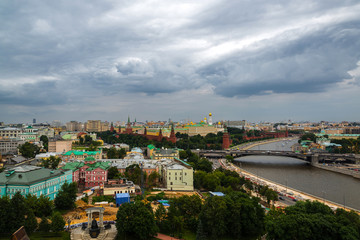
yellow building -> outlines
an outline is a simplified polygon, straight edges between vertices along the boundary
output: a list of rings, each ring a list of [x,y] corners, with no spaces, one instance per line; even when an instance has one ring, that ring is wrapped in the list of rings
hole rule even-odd
[[[177,149],[163,149],[157,148],[152,150],[152,154],[150,155],[151,159],[157,160],[164,159],[172,159],[179,158],[179,150]]]
[[[175,161],[165,166],[164,169],[163,174],[164,172],[163,180],[167,189],[167,190],[176,191],[192,191],[194,190],[193,183],[193,170],[191,166],[181,161]]]

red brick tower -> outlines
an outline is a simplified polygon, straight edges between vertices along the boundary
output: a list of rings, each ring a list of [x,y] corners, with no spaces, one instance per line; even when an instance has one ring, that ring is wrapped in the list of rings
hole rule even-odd
[[[174,127],[172,123],[170,138],[169,136],[169,139],[167,139],[173,143],[176,143],[176,139],[177,141],[175,134]]]
[[[126,126],[125,133],[128,134],[132,134],[132,129],[130,121],[130,117],[128,117],[128,122]]]
[[[227,128],[225,125],[224,127],[223,139],[222,148],[224,149],[228,149],[230,146],[230,136],[227,130]]]
[[[159,133],[158,137],[158,141],[161,141],[163,137],[161,127]]]
[[[113,122],[111,122],[111,124],[110,131],[113,132],[114,130]]]
[[[144,136],[148,135],[147,134],[147,127],[145,127],[144,132]]]

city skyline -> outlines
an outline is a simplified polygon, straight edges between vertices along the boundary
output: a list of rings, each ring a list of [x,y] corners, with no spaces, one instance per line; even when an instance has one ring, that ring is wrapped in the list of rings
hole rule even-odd
[[[1,122],[31,122],[34,117],[39,123],[59,119],[62,123],[72,120],[84,121],[91,119],[114,121],[126,121],[128,115],[141,121],[171,118],[176,121],[187,119],[200,120],[210,112],[214,113],[214,120],[247,120],[251,122],[268,121],[345,121],[360,121],[360,113],[356,111],[360,100],[360,28],[360,4],[356,1],[338,2],[284,1],[274,4],[261,0],[254,2],[230,2],[214,0],[210,1],[136,1],[122,2],[114,1],[98,2],[78,1],[74,3],[66,1],[49,2],[45,1],[18,2],[6,1],[0,4],[0,20],[3,24],[0,28],[0,67],[0,102]]]

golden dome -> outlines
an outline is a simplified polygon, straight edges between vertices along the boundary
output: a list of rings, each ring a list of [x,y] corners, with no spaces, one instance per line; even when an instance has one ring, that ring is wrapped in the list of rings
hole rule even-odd
[[[212,116],[212,113],[209,113],[209,116]]]
[[[208,118],[204,117],[204,121],[205,120]]]

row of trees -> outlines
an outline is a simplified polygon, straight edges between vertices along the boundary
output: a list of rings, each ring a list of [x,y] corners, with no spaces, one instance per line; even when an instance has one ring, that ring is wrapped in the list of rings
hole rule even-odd
[[[267,239],[288,240],[296,239],[301,240],[356,240],[360,239],[360,218],[358,214],[352,211],[348,212],[342,209],[337,209],[334,213],[328,206],[318,202],[312,202],[308,201],[304,202],[300,201],[293,206],[288,207],[283,210],[271,210],[266,217],[266,225]]]
[[[33,195],[27,195],[24,197],[18,191],[10,200],[7,196],[0,198],[0,219],[2,219],[0,222],[0,233],[11,233],[17,230],[20,226],[25,226],[27,233],[31,233],[36,230],[44,232],[48,232],[50,229],[54,232],[62,231],[65,225],[65,222],[59,212],[54,211],[54,203],[48,197],[42,196],[38,198]],[[42,218],[39,225],[35,217]],[[51,220],[51,224],[49,224],[48,218],[52,219]]]
[[[194,170],[201,170],[207,172],[211,172],[212,170],[212,162],[211,162],[205,158],[200,158],[197,154],[193,153],[190,149],[185,150],[187,151],[180,151],[179,154],[180,159],[185,160],[192,166]]]
[[[360,137],[356,138],[358,139],[332,139],[331,142],[334,143],[339,144],[343,147],[334,149],[334,152],[337,153],[352,153],[359,154],[360,152]]]
[[[109,159],[123,159],[126,155],[126,150],[124,148],[118,149],[117,149],[113,147],[109,148],[111,149],[105,150],[108,152],[106,152],[108,160]]]
[[[151,206],[141,201],[137,201],[133,204],[124,203],[120,206],[117,215],[117,229],[120,236],[132,236],[138,239],[148,239],[159,231],[173,236],[182,237],[185,230],[191,231],[197,234],[197,239],[217,239],[227,236],[235,239],[239,239],[243,237],[258,236],[264,232],[264,210],[259,206],[257,198],[251,198],[246,194],[239,192],[233,192],[223,197],[210,197],[203,203],[201,199],[196,195],[188,196],[184,196],[170,200],[170,207],[166,210],[161,203],[153,214]]]
[[[222,168],[219,168],[214,171],[209,173],[202,171],[196,171],[194,174],[194,186],[196,189],[210,191],[219,191],[227,193],[234,191],[242,191],[244,185],[248,189],[253,189],[253,185],[252,185],[251,181],[247,180],[243,177],[241,177],[234,171],[226,170]]]
[[[360,218],[358,214],[340,209],[333,211],[327,206],[319,202],[299,201],[293,206],[282,209],[273,209],[265,216],[263,208],[259,204],[259,199],[240,192],[232,192],[223,197],[208,197],[204,203],[197,195],[189,196],[184,196],[170,200],[170,207],[166,210],[161,203],[154,213],[150,205],[138,200],[133,204],[126,203],[120,206],[117,215],[117,227],[119,235],[123,237],[133,237],[137,239],[149,239],[159,231],[166,234],[181,238],[186,230],[196,233],[196,239],[220,239],[224,238],[239,239],[252,239],[266,233],[266,239],[289,240],[295,239],[300,240],[355,240],[360,239]]]

